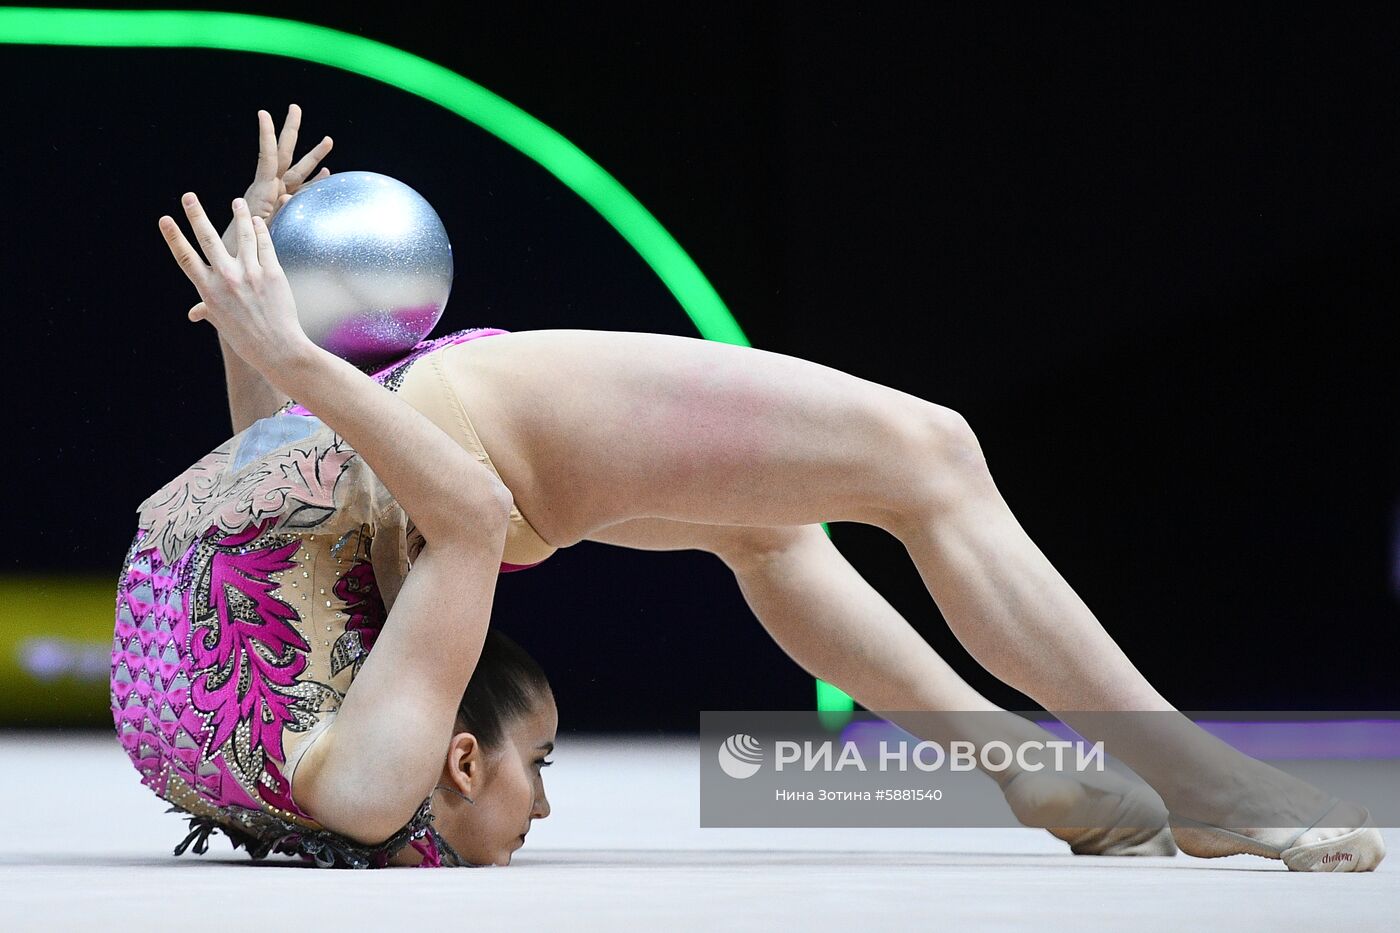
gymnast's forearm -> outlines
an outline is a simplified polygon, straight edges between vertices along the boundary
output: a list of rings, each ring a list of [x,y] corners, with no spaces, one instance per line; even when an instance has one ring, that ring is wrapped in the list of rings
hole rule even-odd
[[[260,418],[270,416],[288,401],[288,396],[280,392],[266,380],[260,372],[237,355],[220,334],[219,340],[225,371],[229,407],[233,432],[238,434]],[[223,242],[233,256],[237,256],[237,231],[231,222],[223,237]]]
[[[513,499],[504,484],[449,436],[400,397],[386,390],[346,361],[306,340],[280,358],[265,374],[276,387],[298,401],[348,441],[367,462],[430,543],[479,541],[500,555],[504,540],[493,535],[481,536],[480,528],[494,528],[497,518],[509,512]]]
[[[253,367],[236,354],[221,335],[219,341],[224,364],[229,408],[233,433],[239,433],[261,418],[271,416],[288,401],[288,396],[278,391]]]

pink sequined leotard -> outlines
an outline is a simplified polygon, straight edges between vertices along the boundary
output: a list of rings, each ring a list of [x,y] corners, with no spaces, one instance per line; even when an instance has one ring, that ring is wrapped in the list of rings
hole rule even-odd
[[[311,414],[290,404],[273,417],[261,419],[205,456],[140,505],[137,532],[118,581],[110,698],[117,735],[148,788],[190,817],[191,832],[174,851],[178,856],[193,842],[199,854],[216,828],[257,859],[273,851],[300,855],[323,866],[382,867],[408,844],[423,854],[423,867],[465,864],[434,829],[429,797],[401,830],[377,846],[364,846],[316,823],[293,799],[292,778],[303,753],[330,722],[369,652],[422,541],[408,517],[366,463],[335,432]],[[442,346],[506,332],[482,327],[420,344],[410,356],[375,374],[375,379],[394,392],[423,357]]]

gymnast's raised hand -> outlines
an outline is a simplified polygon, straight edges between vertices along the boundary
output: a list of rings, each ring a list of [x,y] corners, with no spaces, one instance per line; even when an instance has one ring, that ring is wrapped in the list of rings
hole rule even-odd
[[[310,343],[299,322],[292,289],[277,259],[266,223],[261,216],[252,216],[245,198],[233,199],[234,225],[238,247],[236,257],[225,246],[193,191],[186,193],[181,199],[193,230],[208,260],[207,264],[184,235],[176,221],[167,215],[161,217],[158,224],[179,266],[203,299],[188,311],[190,321],[209,320],[238,355],[266,375],[293,356],[303,354]]]
[[[191,321],[208,320],[218,328],[221,337],[240,358],[264,374],[279,361],[264,359],[269,354],[299,351],[309,342],[299,324],[292,292],[275,254],[268,226],[277,212],[307,182],[330,176],[329,167],[316,168],[334,146],[329,135],[292,165],[301,119],[301,109],[293,102],[279,138],[269,113],[259,109],[259,156],[254,178],[242,198],[233,199],[234,220],[221,239],[193,192],[186,193],[182,200],[194,233],[208,261],[207,266],[171,217],[163,216],[158,223],[176,259],[203,299],[188,311]]]
[[[280,136],[275,135],[272,117],[267,111],[259,110],[259,155],[254,179],[243,195],[251,214],[270,224],[274,215],[304,185],[330,175],[330,169],[323,166],[317,174],[316,166],[331,152],[333,141],[328,135],[293,166],[292,162],[301,120],[301,109],[294,102],[289,108]]]
[[[248,185],[243,196],[251,216],[259,217],[268,225],[291,197],[310,183],[330,176],[329,167],[316,168],[330,151],[333,143],[329,136],[293,164],[302,115],[300,107],[293,103],[289,108],[280,136],[276,133],[270,113],[260,110],[256,113],[259,126],[259,156],[252,183]],[[221,333],[220,341],[226,375],[231,424],[235,433],[243,430],[259,418],[269,416],[288,402],[288,395],[274,386],[253,366],[234,352],[227,339]],[[237,225],[231,222],[222,236],[222,241],[230,256],[239,255]]]

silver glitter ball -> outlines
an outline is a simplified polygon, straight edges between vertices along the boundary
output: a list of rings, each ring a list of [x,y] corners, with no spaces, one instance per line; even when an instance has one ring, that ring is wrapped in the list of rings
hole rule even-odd
[[[269,229],[277,256],[293,291],[302,327],[314,343],[362,368],[373,368],[403,356],[430,333],[443,314],[454,275],[451,246],[439,215],[419,193],[396,179],[376,172],[353,171],[333,174],[302,187],[277,213]]]

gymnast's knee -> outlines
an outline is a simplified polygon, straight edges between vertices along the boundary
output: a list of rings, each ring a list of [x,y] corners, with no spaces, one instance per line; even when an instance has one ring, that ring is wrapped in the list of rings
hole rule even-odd
[[[712,551],[729,567],[737,573],[749,573],[771,565],[804,548],[829,541],[820,524],[794,526],[733,526],[732,533],[725,535],[724,542]]]
[[[967,418],[956,410],[933,403],[926,403],[907,419],[908,444],[927,462],[931,461],[949,468],[979,473],[986,469],[986,461],[978,438]]]
[[[981,444],[967,418],[955,410],[931,403],[926,404],[910,414],[903,420],[902,449],[898,455],[898,481],[887,493],[892,500],[885,504],[895,526],[907,521],[918,522],[976,496],[995,490]]]

